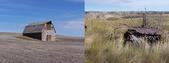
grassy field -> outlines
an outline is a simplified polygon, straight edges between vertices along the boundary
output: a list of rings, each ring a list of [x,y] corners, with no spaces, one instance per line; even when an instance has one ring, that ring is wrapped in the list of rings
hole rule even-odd
[[[161,29],[162,39],[159,44],[156,45],[151,47],[148,45],[146,41],[142,44],[144,46],[140,47],[123,47],[123,37],[124,31],[125,33],[129,26],[141,26],[142,22],[142,18],[124,19],[124,18],[112,20],[111,19],[107,20],[97,19],[86,19],[85,24],[87,26],[85,36],[85,56],[86,58],[85,63],[169,63],[169,49],[168,36],[169,26],[168,22],[169,20],[166,16],[161,19],[166,20],[163,22],[157,23],[159,22],[152,22],[156,20],[157,19],[151,18],[149,19],[150,25],[154,27],[158,26],[156,25],[160,26]],[[164,44],[161,44],[162,43]]]

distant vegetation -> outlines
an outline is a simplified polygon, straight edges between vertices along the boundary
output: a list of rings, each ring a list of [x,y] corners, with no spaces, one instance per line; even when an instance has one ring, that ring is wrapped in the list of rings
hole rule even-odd
[[[105,20],[117,20],[121,18],[118,18],[114,17],[110,17]]]
[[[151,47],[148,45],[146,41],[142,44],[142,47],[123,47],[123,35],[129,27],[134,26],[141,26],[142,22],[142,18],[138,17],[139,18],[128,18],[130,17],[125,18],[121,18],[125,16],[121,16],[120,19],[109,18],[108,20],[106,19],[95,18],[95,19],[88,17],[86,19],[85,23],[86,27],[85,40],[85,55],[86,59],[85,62],[88,63],[169,63],[169,38],[168,40],[169,34],[169,16],[166,11],[166,14],[160,15],[163,17],[159,17],[154,14],[153,17],[149,17],[149,26],[156,27],[160,27],[162,36],[162,39],[158,44]],[[137,15],[133,17],[137,17],[139,15]],[[128,15],[130,16],[129,13]]]

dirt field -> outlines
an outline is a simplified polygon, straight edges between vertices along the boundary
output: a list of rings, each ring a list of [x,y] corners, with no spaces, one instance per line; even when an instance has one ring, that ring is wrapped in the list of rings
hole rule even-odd
[[[83,42],[76,41],[72,41],[68,42],[69,41],[63,42],[65,41],[59,42],[44,42],[36,40],[26,40],[18,38],[15,37],[18,37],[22,34],[12,33],[0,33],[0,63],[83,63],[84,57],[84,55]]]

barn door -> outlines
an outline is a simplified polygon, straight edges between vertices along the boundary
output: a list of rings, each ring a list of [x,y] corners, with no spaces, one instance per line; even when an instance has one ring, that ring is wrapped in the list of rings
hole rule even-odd
[[[46,39],[47,41],[51,41],[52,36],[51,35],[47,35]]]

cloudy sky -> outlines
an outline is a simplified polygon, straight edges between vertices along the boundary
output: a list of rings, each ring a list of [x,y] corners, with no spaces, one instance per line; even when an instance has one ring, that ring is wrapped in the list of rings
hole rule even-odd
[[[33,22],[37,22],[41,21],[52,20],[56,28],[57,35],[58,34],[62,35],[77,36],[82,36],[84,35],[83,28],[84,9],[84,1],[82,0],[0,0],[0,32],[20,32],[20,34],[23,30],[25,25],[26,25]]]
[[[145,9],[143,8],[147,8],[147,10],[160,11],[169,11],[169,0],[85,0],[85,11],[141,11]]]

